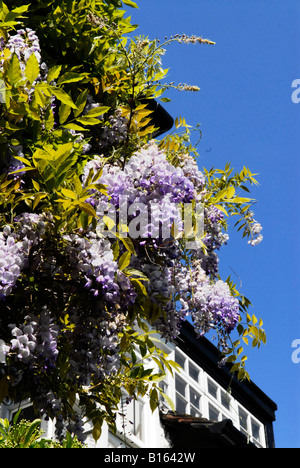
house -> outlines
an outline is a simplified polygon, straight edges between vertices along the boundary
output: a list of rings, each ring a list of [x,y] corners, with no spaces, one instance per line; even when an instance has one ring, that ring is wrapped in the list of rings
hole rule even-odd
[[[217,348],[205,337],[197,338],[192,325],[187,321],[182,327],[179,337],[172,343],[164,343],[165,350],[182,368],[181,372],[174,371],[174,378],[169,374],[160,384],[163,391],[175,403],[176,411],[171,412],[164,399],[159,409],[152,413],[146,398],[137,397],[128,404],[126,394],[120,406],[120,411],[117,417],[117,431],[113,435],[104,424],[104,427],[100,438],[96,444],[91,435],[92,429],[90,423],[86,424],[87,443],[90,448],[151,448],[162,449],[238,448],[275,448],[273,426],[277,406],[265,393],[252,382],[245,381],[241,382],[234,378],[226,365],[220,366]],[[0,416],[10,419],[10,415],[16,411],[16,405],[1,405]],[[42,428],[45,432],[45,437],[54,437],[54,423],[43,421]],[[23,402],[24,415],[30,419],[30,402]]]

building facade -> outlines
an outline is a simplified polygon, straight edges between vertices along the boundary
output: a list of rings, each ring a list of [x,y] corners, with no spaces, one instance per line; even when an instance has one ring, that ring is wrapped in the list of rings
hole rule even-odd
[[[117,431],[113,434],[104,426],[100,439],[95,443],[92,437],[92,427],[88,422],[85,426],[88,448],[178,448],[216,448],[220,447],[237,448],[275,448],[273,426],[277,405],[252,382],[240,382],[232,376],[226,366],[219,366],[219,358],[217,348],[206,338],[197,339],[191,324],[185,323],[177,340],[173,343],[165,343],[165,349],[171,359],[178,363],[182,368],[181,372],[174,371],[174,376],[168,375],[160,384],[163,391],[174,403],[176,411],[171,412],[165,399],[161,401],[160,407],[152,413],[146,397],[133,400],[128,404],[125,393],[116,420]],[[0,417],[11,418],[20,405],[4,405],[0,406]],[[54,438],[54,426],[52,422],[42,421],[42,428],[45,432],[44,438]],[[21,403],[24,410],[24,416],[30,419],[31,415],[30,401],[25,401]]]

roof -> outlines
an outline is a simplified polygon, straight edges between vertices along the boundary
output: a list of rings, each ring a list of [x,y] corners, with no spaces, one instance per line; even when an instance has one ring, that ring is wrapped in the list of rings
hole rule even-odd
[[[254,444],[250,442],[244,434],[234,427],[232,421],[228,419],[218,422],[210,421],[204,418],[196,417],[192,417],[188,415],[176,414],[168,414],[160,414],[162,424],[173,448],[224,448],[257,448]]]

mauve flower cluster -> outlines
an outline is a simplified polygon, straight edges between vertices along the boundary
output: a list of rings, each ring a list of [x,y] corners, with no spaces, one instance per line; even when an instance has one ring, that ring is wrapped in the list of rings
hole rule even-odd
[[[15,35],[10,35],[8,40],[6,46],[12,53],[16,53],[18,57],[20,62],[21,70],[24,72],[27,60],[33,53],[36,57],[39,64],[41,61],[41,51],[40,46],[39,39],[34,31],[29,28],[18,30]]]
[[[142,203],[153,201],[154,202],[160,202],[164,197],[168,197],[171,203],[188,203],[195,198],[195,188],[191,180],[185,176],[184,172],[180,167],[176,167],[167,161],[166,155],[158,149],[157,144],[153,144],[146,148],[142,149],[131,157],[125,167],[124,171],[126,175],[133,183],[134,190],[138,191],[137,196]]]
[[[253,213],[250,213],[250,217],[249,224],[248,232],[251,238],[248,242],[250,245],[255,246],[262,242],[263,238],[261,232],[263,228],[262,225],[253,219]]]
[[[144,220],[137,233],[129,232],[130,237],[155,240],[161,237],[166,238],[170,237],[170,230],[174,222],[180,228],[182,224],[182,216],[178,208],[179,204],[190,203],[197,195],[196,187],[185,173],[191,171],[190,167],[185,169],[173,166],[167,159],[165,154],[160,150],[156,144],[151,144],[146,148],[144,148],[132,155],[123,169],[116,165],[105,164],[99,181],[107,187],[108,196],[92,197],[87,200],[95,207],[97,214],[101,220],[106,210],[108,216],[114,216],[122,211],[126,213],[127,221],[130,229],[130,221],[138,217]],[[90,161],[85,168],[84,181],[90,170],[95,170],[100,167],[101,158],[94,161]],[[198,169],[197,190],[202,179],[204,184],[204,178]],[[193,166],[193,177],[196,177],[196,170]],[[162,234],[162,228],[167,235]]]
[[[121,305],[125,307],[134,302],[137,296],[127,277],[122,272],[118,270],[118,265],[114,258],[109,240],[99,238],[95,233],[91,232],[83,238],[76,234],[63,237],[67,244],[66,249],[72,269],[72,275],[74,279],[80,278],[84,278],[84,287],[91,292],[93,296],[98,298],[104,306],[112,308],[117,304]]]
[[[97,129],[97,146],[95,149],[101,152],[104,151],[106,152],[119,145],[126,140],[128,129],[128,122],[126,118],[121,116],[119,109],[114,114],[110,116],[105,124],[101,126],[101,130],[99,132]],[[96,143],[94,143],[93,148],[95,147]],[[93,135],[93,128],[92,133]]]
[[[196,161],[193,157],[188,154],[184,154],[181,158],[181,162],[179,165],[182,169],[185,176],[193,183],[195,191],[194,195],[197,202],[202,197],[201,193],[205,185],[205,179],[203,173],[199,169]]]
[[[194,257],[202,259],[202,267],[209,276],[216,277],[219,270],[219,259],[217,252],[221,247],[222,245],[226,244],[229,238],[228,234],[223,232],[222,226],[222,222],[224,215],[219,209],[212,205],[205,208],[204,217],[204,230],[206,234],[203,240],[206,250],[199,249]]]
[[[37,368],[45,370],[54,366],[58,355],[57,343],[57,339],[60,329],[51,317],[51,312],[44,307],[39,316],[29,315],[25,317],[25,322],[18,327],[15,325],[9,325],[12,328],[11,333],[14,337],[11,341],[10,353],[16,353],[17,359],[24,363],[37,366]]]
[[[11,294],[12,290],[20,276],[22,270],[26,264],[27,259],[28,243],[25,241],[16,241],[14,237],[11,234],[11,230],[9,226],[6,226],[0,234],[0,299],[5,299],[5,297]]]
[[[41,238],[45,231],[45,221],[43,216],[27,213],[23,213],[23,214],[15,218],[15,230],[12,230],[11,226],[8,225],[4,227],[2,232],[0,232],[0,299],[3,299],[12,293],[12,289],[16,286],[17,281],[21,275],[22,270],[28,265],[28,257],[30,250]]]
[[[169,323],[173,318],[173,326],[169,329],[178,334],[180,322],[188,316],[192,318],[196,331],[200,336],[212,329],[216,329],[224,337],[236,327],[239,319],[239,303],[237,299],[233,297],[227,284],[220,280],[214,282],[210,280],[201,266],[201,261],[199,260],[194,262],[191,268],[178,263],[173,271],[173,287],[179,296],[177,301],[174,300],[168,304],[167,310],[170,309],[169,316]],[[164,333],[169,334],[168,338],[172,338],[169,333],[168,327],[164,327]],[[172,316],[172,304],[175,315]],[[179,322],[176,330],[176,320]]]

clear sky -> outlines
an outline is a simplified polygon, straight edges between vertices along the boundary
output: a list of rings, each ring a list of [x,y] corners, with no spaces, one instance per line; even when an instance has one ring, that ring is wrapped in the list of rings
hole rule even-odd
[[[198,35],[216,42],[215,46],[171,44],[167,49],[163,65],[170,70],[166,81],[196,85],[202,88],[197,94],[169,90],[166,95],[173,101],[164,105],[173,117],[181,115],[192,125],[200,123],[203,136],[198,148],[200,156],[199,166],[223,168],[229,160],[237,171],[245,165],[258,175],[260,186],[254,189],[252,196],[258,200],[255,210],[257,220],[263,225],[264,242],[253,248],[238,234],[231,232],[229,245],[223,249],[221,257],[221,271],[225,280],[230,273],[235,279],[243,294],[251,300],[255,315],[263,318],[268,340],[267,345],[259,350],[248,350],[248,370],[253,381],[278,405],[277,420],[274,425],[276,446],[280,448],[300,448],[300,364],[292,362],[293,340],[300,340],[299,236],[300,192],[300,104],[292,103],[292,82],[300,77],[300,1],[296,0],[138,0],[139,10],[129,8],[133,22],[139,24],[137,34],[163,40],[175,34]]]

